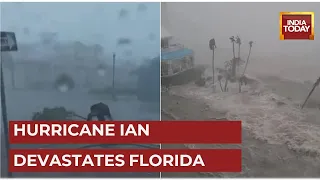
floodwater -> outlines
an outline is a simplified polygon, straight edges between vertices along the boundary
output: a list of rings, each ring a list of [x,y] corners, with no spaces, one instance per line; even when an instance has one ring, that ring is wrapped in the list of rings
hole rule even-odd
[[[319,89],[317,88],[304,109],[301,109],[300,106],[312,86],[312,84],[288,80],[278,77],[270,76],[249,76],[254,80],[252,84],[243,87],[242,93],[238,93],[238,83],[232,83],[228,84],[229,92],[220,92],[218,85],[214,94],[212,91],[212,85],[209,81],[205,87],[199,87],[192,83],[186,85],[171,87],[169,93],[161,97],[162,104],[162,108],[182,119],[205,119],[212,120],[216,118],[222,119],[238,120],[242,120],[243,134],[242,152],[243,154],[243,169],[242,173],[228,174],[223,174],[222,177],[319,177],[320,173],[319,169],[320,147],[319,119],[320,115],[319,107],[320,103]],[[177,176],[184,177],[203,176],[192,174],[166,174],[167,177]],[[191,148],[216,148],[219,146],[198,144]],[[177,146],[163,146],[163,148],[173,148]],[[209,174],[210,177],[214,177],[218,174]]]
[[[91,95],[84,91],[79,90],[75,90],[65,93],[53,91],[44,91],[10,90],[6,90],[8,118],[11,120],[27,120],[31,118],[33,112],[41,111],[45,107],[49,107],[64,106],[65,108],[85,117],[89,112],[89,108],[92,104],[96,103],[101,102],[108,104],[115,119],[120,120],[158,120],[160,111],[159,103],[144,103],[140,102],[134,97],[119,97],[117,101],[113,101],[108,95],[104,96],[98,95],[100,96]]]
[[[29,120],[32,116],[33,112],[41,111],[45,107],[49,107],[64,106],[67,110],[71,110],[78,114],[86,117],[89,111],[90,106],[95,103],[102,102],[108,104],[114,119],[121,120],[160,120],[160,102],[148,103],[139,102],[135,97],[119,97],[118,101],[114,101],[108,96],[97,96],[88,94],[85,90],[80,90],[78,89],[64,93],[53,91],[39,91],[17,90],[13,90],[7,87],[6,91],[7,111],[9,120]],[[14,177],[159,177],[159,173],[14,173]],[[39,148],[43,147],[50,148],[83,148],[82,145],[74,145],[71,144],[67,145],[56,145],[52,146],[44,145],[14,145],[13,148]],[[86,147],[89,148],[115,148],[120,149],[133,148],[137,149],[152,148],[158,148],[158,146],[150,146],[120,145],[114,146],[102,145],[98,145],[94,147]],[[1,167],[1,177],[6,176],[6,170],[7,172],[6,164],[4,160],[6,156],[4,144],[4,137],[2,132],[1,155],[2,162]],[[3,126],[1,120],[1,128]]]

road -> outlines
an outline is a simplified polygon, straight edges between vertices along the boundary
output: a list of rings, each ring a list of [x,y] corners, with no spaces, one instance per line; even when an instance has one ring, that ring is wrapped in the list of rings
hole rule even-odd
[[[98,96],[90,95],[84,91],[76,90],[67,93],[63,93],[52,91],[36,91],[16,90],[6,89],[7,97],[7,102],[8,120],[27,120],[31,118],[33,112],[40,111],[45,107],[63,106],[67,109],[75,112],[80,115],[85,116],[89,112],[89,108],[93,103],[102,102],[108,104],[115,119],[120,120],[159,120],[160,116],[160,110],[159,103],[143,103],[138,101],[133,97],[119,97],[118,101],[115,102],[111,100],[109,96]],[[14,173],[14,177],[159,177],[159,173],[55,173],[49,172],[51,173]],[[68,144],[70,145],[56,145],[52,146],[44,145],[15,145],[11,148],[40,148],[44,146],[47,148],[83,148],[82,145]],[[5,154],[4,139],[3,133],[2,132],[1,156],[2,161],[1,168],[1,175],[2,177],[6,176],[7,169],[6,164],[4,161],[6,158]],[[89,148],[121,148],[119,149],[135,148],[144,149],[150,147],[146,146],[122,145],[114,146],[100,145],[95,147],[86,147]],[[154,148],[158,148],[158,146],[151,146]],[[1,126],[3,126],[1,120]]]

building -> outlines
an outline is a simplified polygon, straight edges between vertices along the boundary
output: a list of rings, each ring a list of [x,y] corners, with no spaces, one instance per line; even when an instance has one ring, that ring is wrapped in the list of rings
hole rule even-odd
[[[193,68],[194,66],[194,55],[192,50],[187,48],[183,45],[178,43],[176,39],[163,27],[161,29],[161,76],[164,77],[168,77],[176,75]]]

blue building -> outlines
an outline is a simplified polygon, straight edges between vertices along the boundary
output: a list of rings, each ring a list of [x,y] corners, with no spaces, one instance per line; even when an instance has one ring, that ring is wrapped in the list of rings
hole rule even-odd
[[[162,27],[161,32],[162,37],[161,38],[161,77],[169,77],[174,76],[186,71],[194,68],[194,54],[192,50],[185,47],[181,44],[175,42],[175,38],[171,35],[170,35],[166,29]]]

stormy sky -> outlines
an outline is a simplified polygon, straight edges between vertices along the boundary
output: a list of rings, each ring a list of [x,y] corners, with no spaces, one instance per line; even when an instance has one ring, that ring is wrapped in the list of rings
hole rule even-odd
[[[159,45],[160,3],[143,3],[143,5],[136,3],[1,3],[1,30],[16,32],[19,43],[34,43],[39,41],[39,34],[42,32],[57,32],[59,41],[63,42],[72,41],[79,41],[90,44],[99,44],[103,45],[107,53],[116,52],[125,56],[132,52],[132,57],[136,58],[145,57],[153,57],[159,54]],[[124,46],[117,46],[117,39],[125,37],[131,39],[132,44]]]
[[[319,76],[320,62],[319,57],[320,37],[320,3],[240,3],[163,3],[161,8],[162,16],[161,20],[162,25],[182,43],[195,51],[195,62],[199,64],[211,64],[212,60],[212,52],[209,48],[208,43],[211,38],[215,38],[217,47],[215,51],[215,60],[216,66],[222,67],[225,61],[232,59],[232,45],[229,39],[230,36],[240,36],[242,40],[241,53],[241,58],[246,60],[249,49],[248,42],[252,40],[254,43],[252,49],[248,71],[250,73],[257,73],[267,75],[276,75],[288,78],[314,81]],[[291,40],[283,41],[279,40],[279,13],[286,11],[312,11],[315,15],[315,40]]]
[[[320,23],[320,3],[165,3],[166,11],[162,10],[162,23],[167,26],[171,31],[183,41],[190,44],[191,42],[206,45],[211,37],[215,38],[218,46],[222,48],[230,48],[231,45],[228,39],[231,35],[239,35],[242,39],[243,43],[247,43],[251,40],[255,42],[255,51],[271,53],[316,53],[320,44],[319,38],[320,28],[316,25]],[[310,11],[315,12],[315,41],[279,41],[279,12],[284,12],[286,11]]]

